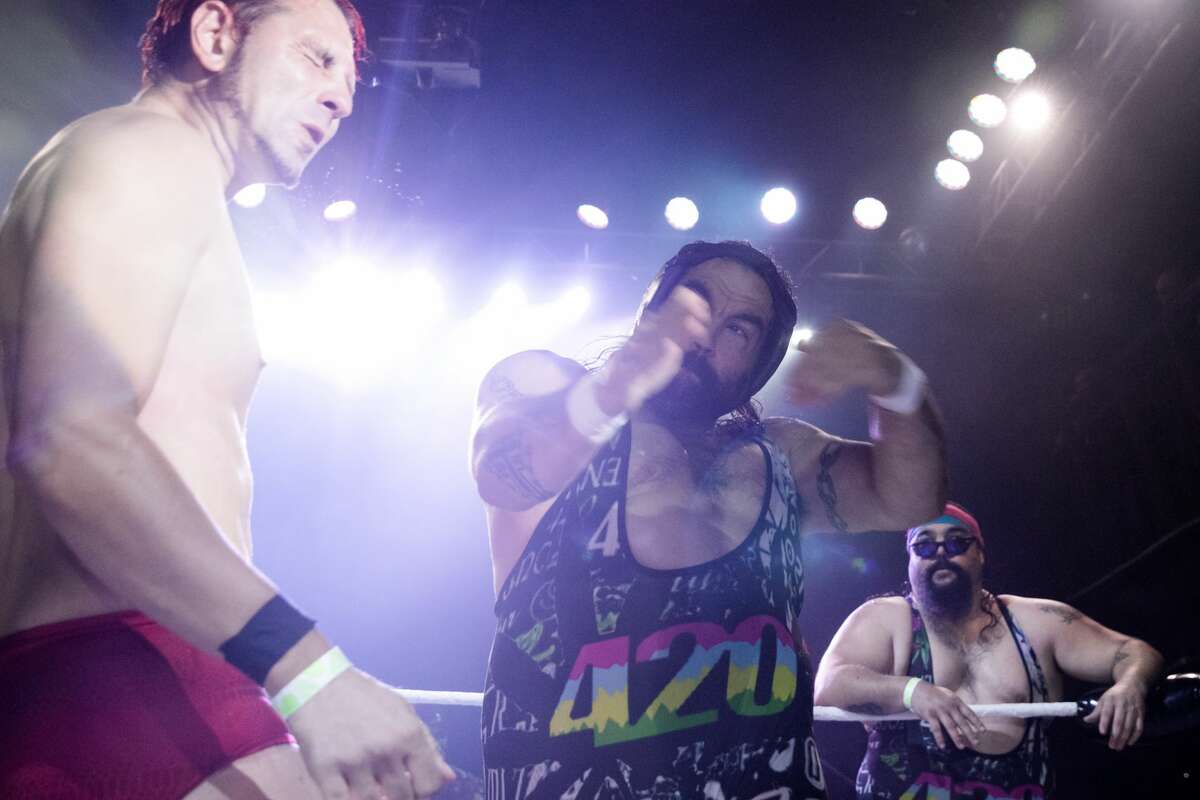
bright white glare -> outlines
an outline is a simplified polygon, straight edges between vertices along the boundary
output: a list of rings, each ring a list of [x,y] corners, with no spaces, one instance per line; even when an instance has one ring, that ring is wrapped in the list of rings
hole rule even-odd
[[[1020,130],[1026,132],[1035,131],[1044,128],[1051,118],[1053,111],[1049,100],[1043,93],[1036,91],[1025,91],[1018,96],[1012,106],[1012,123]]]
[[[349,389],[373,384],[394,373],[400,365],[430,351],[430,340],[439,329],[434,323],[446,316],[446,293],[434,275],[420,268],[405,271],[385,270],[361,260],[345,260],[315,272],[307,284],[293,292],[256,295],[258,325],[266,356],[319,374]]]
[[[800,345],[810,342],[815,334],[815,332],[811,327],[805,326],[794,328],[790,343],[791,348],[795,349]]]
[[[357,205],[353,200],[340,200],[329,204],[324,210],[323,215],[325,220],[331,222],[342,222],[354,217],[358,210]]]
[[[776,187],[768,191],[763,195],[760,206],[762,214],[770,223],[778,225],[788,222],[795,216],[797,209],[797,201],[795,195],[786,188]]]
[[[609,220],[606,212],[594,205],[584,204],[577,207],[577,217],[584,225],[590,228],[600,230],[607,228],[609,224]]]
[[[250,209],[254,208],[260,205],[264,202],[266,196],[267,188],[265,184],[257,183],[247,185],[235,194],[233,198],[234,203],[243,208]]]
[[[950,153],[956,158],[967,163],[973,162],[982,156],[984,145],[982,139],[972,131],[961,129],[953,132],[947,140],[947,146]]]
[[[502,285],[494,291],[484,312],[491,314],[507,314],[525,306],[528,302],[526,294],[523,288],[517,284],[509,282]]]
[[[676,230],[685,231],[692,229],[699,221],[699,210],[695,203],[687,197],[675,197],[668,202],[665,209],[665,216],[669,225]]]
[[[935,176],[939,184],[952,191],[957,191],[966,187],[970,180],[970,171],[965,165],[955,159],[945,159],[938,163],[935,172]]]
[[[877,199],[872,197],[868,197],[859,200],[855,205],[853,211],[853,218],[859,226],[867,230],[876,230],[883,226],[887,218],[887,210],[885,205]]]
[[[983,128],[993,128],[1002,124],[1007,114],[1007,107],[1002,99],[992,94],[982,94],[973,98],[970,102],[968,112],[973,122]]]
[[[590,307],[592,300],[590,291],[583,287],[577,286],[569,289],[560,296],[555,302],[555,315],[562,318],[569,323],[574,323],[581,319]]]
[[[1030,53],[1020,48],[1010,47],[1000,52],[994,62],[994,68],[996,73],[1001,79],[1014,84],[1019,83],[1029,77],[1036,69],[1036,62]]]

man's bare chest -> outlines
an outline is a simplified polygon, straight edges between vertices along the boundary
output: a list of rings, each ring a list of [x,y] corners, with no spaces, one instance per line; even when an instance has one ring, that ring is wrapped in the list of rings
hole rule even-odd
[[[637,425],[631,447],[626,509],[626,530],[636,558],[645,565],[660,568],[677,568],[702,563],[725,555],[745,541],[761,517],[769,471],[765,449],[755,441],[741,441],[703,453],[690,452],[661,427]]]
[[[189,397],[197,403],[231,411],[243,422],[264,363],[260,346],[250,285],[240,253],[230,234],[218,238],[200,260],[178,311],[155,388],[155,394],[186,402]]]
[[[1029,677],[1020,652],[1004,621],[1000,620],[995,626],[985,627],[968,641],[930,632],[929,637],[935,683],[958,693],[973,702],[994,703],[1030,701]]]

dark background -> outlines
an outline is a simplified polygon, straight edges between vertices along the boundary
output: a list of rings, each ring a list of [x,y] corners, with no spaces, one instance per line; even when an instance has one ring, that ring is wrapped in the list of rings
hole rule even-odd
[[[946,417],[953,496],[974,511],[986,532],[991,589],[1068,600],[1106,624],[1154,643],[1172,661],[1195,656],[1197,476],[1200,472],[1200,235],[1197,231],[1200,30],[1196,4],[1173,0],[897,0],[870,2],[463,2],[480,56],[482,89],[427,91],[377,60],[364,74],[353,115],[292,194],[274,190],[258,210],[233,209],[255,286],[278,297],[295,290],[332,254],[365,254],[387,266],[421,260],[448,289],[448,316],[405,333],[417,353],[382,360],[369,379],[346,384],[293,354],[267,369],[252,414],[250,446],[256,469],[256,561],[364,667],[398,686],[478,690],[490,641],[492,589],[483,516],[467,472],[465,453],[474,382],[503,347],[552,346],[572,356],[601,333],[623,334],[647,279],[680,244],[694,238],[746,238],[774,253],[798,282],[803,321],[814,324],[838,315],[860,320],[908,352],[928,372]],[[54,131],[75,116],[129,99],[139,87],[135,43],[152,4],[146,0],[7,2],[0,34],[0,190],[7,194],[24,164]],[[968,126],[965,103],[978,91],[1011,92],[989,69],[997,50],[1022,45],[1040,61],[1035,77],[1061,112],[1051,132],[1018,138],[1003,128],[982,133],[987,149],[964,192],[948,193],[931,178],[951,129]],[[1196,741],[1175,740],[1114,756],[1065,721],[1055,725],[1062,797],[1195,797]],[[905,573],[902,545],[894,532],[807,540],[806,637],[818,657],[843,618],[868,595],[898,589]],[[497,335],[468,363],[449,345],[504,279],[518,279],[536,303],[581,280],[594,297],[587,321],[544,340]],[[857,726],[820,724],[817,729],[833,797],[847,797],[865,737]],[[769,413],[795,414],[844,436],[866,435],[861,397],[823,409],[790,408],[768,387],[762,397]],[[450,710],[437,725],[456,764],[477,771],[476,714]],[[757,214],[758,197],[774,184],[792,187],[801,203],[794,222],[773,228]],[[668,229],[660,210],[677,193],[697,200],[702,222],[686,235]],[[398,28],[405,2],[360,1],[372,39]],[[848,212],[866,194],[885,200],[891,216],[879,232],[858,230]],[[573,217],[581,201],[603,205],[613,222],[607,231],[585,231]],[[319,218],[326,201],[357,198],[356,220],[336,227]],[[342,341],[337,318],[303,320],[319,340]],[[1025,173],[1014,194],[989,224],[1007,177]]]

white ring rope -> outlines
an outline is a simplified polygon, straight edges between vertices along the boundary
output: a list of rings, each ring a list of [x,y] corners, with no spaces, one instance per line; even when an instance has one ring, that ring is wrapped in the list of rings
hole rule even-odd
[[[1074,702],[1057,702],[1053,703],[1020,703],[971,705],[971,709],[980,717],[1007,717],[1024,718],[1047,717],[1073,717],[1079,714],[1079,705]],[[402,689],[399,693],[412,703],[480,707],[483,701],[483,694],[476,692],[442,691]],[[884,715],[874,715],[849,712],[836,707],[816,706],[814,710],[814,719],[818,721],[859,722],[906,720],[917,720],[918,716],[910,712]]]

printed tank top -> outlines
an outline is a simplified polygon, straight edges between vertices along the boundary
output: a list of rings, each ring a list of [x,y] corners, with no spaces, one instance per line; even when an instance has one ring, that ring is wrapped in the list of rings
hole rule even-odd
[[[825,797],[819,756],[811,736],[812,696],[811,667],[802,645],[793,640],[792,628],[803,603],[803,578],[799,534],[803,511],[786,457],[757,428],[741,438],[759,445],[766,460],[766,484],[759,519],[741,544],[718,559],[685,569],[659,570],[638,565],[631,551],[624,521],[632,426],[626,425],[559,496],[538,524],[525,551],[500,590],[496,606],[497,626],[487,673],[481,722],[488,800],[579,800],[651,798],[658,800],[800,800]]]
[[[1053,786],[1045,719],[1027,720],[1023,737],[1012,751],[999,755],[983,754],[968,748],[959,751],[950,742],[945,750],[938,747],[928,727],[918,722],[885,722],[875,724],[869,734],[867,751],[857,775],[856,787],[858,800],[1039,800],[1050,797]],[[1002,601],[996,597],[996,603],[1018,649],[1027,677],[1030,693],[1029,702],[1046,702],[1048,698],[1045,677],[1032,646]],[[933,683],[933,669],[931,649],[925,625],[910,596],[906,596],[912,617],[912,646],[908,675]]]

